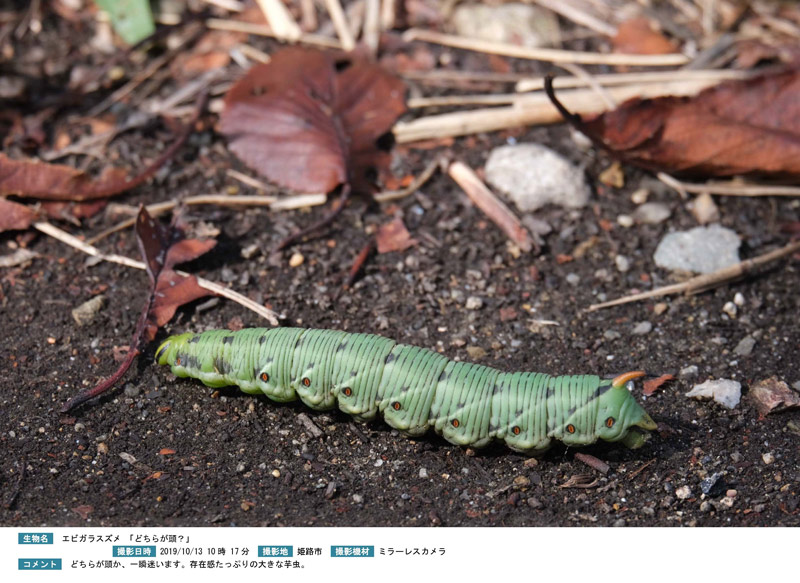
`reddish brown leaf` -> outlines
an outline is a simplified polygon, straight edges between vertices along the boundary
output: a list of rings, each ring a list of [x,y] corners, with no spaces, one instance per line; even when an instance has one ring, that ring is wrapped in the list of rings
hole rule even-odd
[[[193,260],[203,255],[216,246],[217,241],[212,239],[206,239],[202,240],[196,239],[185,239],[177,242],[168,249],[165,266],[170,267]]]
[[[27,229],[36,217],[36,213],[28,207],[15,202],[0,198],[0,232],[8,230],[23,230]]]
[[[106,168],[99,177],[94,178],[84,172],[65,165],[47,163],[36,160],[12,160],[0,152],[0,195],[16,195],[49,200],[72,200],[79,201],[110,196],[127,188],[127,172],[118,168]]]
[[[170,320],[179,306],[212,293],[206,289],[200,288],[194,276],[182,277],[170,268],[175,263],[194,259],[215,245],[216,241],[180,240],[180,234],[174,226],[166,227],[152,218],[143,206],[137,216],[136,227],[137,239],[151,284],[150,291],[140,316],[130,344],[131,349],[124,361],[112,375],[95,387],[82,391],[65,403],[61,409],[63,413],[112,388],[123,376],[130,367],[139,351],[143,336],[148,340],[153,340],[158,328]]]
[[[677,47],[660,32],[652,27],[651,20],[641,17],[625,20],[618,26],[617,33],[611,41],[616,52],[634,54],[667,54],[676,52]]]
[[[108,167],[95,179],[84,172],[65,165],[51,164],[36,160],[13,160],[0,152],[0,196],[13,195],[52,201],[71,201],[78,202],[106,198],[133,188],[147,181],[166,162],[172,158],[188,137],[205,106],[206,95],[204,92],[198,100],[194,115],[184,127],[177,139],[168,147],[148,166],[134,176],[129,177],[126,171],[118,168]]]
[[[170,321],[179,307],[192,301],[213,294],[208,290],[200,287],[195,276],[184,277],[179,275],[171,269],[165,269],[160,274],[153,302],[148,320],[148,326],[146,336],[147,340],[154,340],[157,329]]]
[[[80,505],[71,509],[72,511],[79,515],[83,520],[87,520],[89,515],[93,511],[93,507],[90,505]]]
[[[623,160],[652,170],[689,175],[719,176],[752,174],[794,177],[800,175],[800,71],[795,70],[744,81],[728,82],[706,90],[693,98],[667,97],[649,100],[630,100],[616,109],[585,122],[568,112],[557,101],[549,85],[548,91],[562,115],[597,144],[606,148]]]
[[[76,220],[91,217],[102,211],[107,206],[108,200],[106,199],[95,200],[95,201],[79,203],[69,202],[42,202],[41,207],[49,218],[57,219],[61,219],[73,222]]]
[[[643,384],[643,395],[649,396],[655,393],[661,385],[668,381],[673,380],[674,376],[670,374],[666,374],[654,379],[650,379],[646,380]]]
[[[417,240],[411,237],[403,222],[400,218],[395,218],[390,222],[381,226],[378,230],[376,237],[377,247],[378,253],[385,253],[395,251],[402,251],[417,244]]]
[[[352,183],[355,188],[364,189],[368,174],[388,163],[388,155],[376,147],[376,140],[389,130],[397,117],[405,111],[403,83],[375,65],[355,60],[343,69],[330,54],[291,47],[275,54],[270,63],[256,66],[228,92],[221,120],[221,131],[228,137],[230,149],[249,166],[280,185],[300,192],[330,192],[339,184]]]

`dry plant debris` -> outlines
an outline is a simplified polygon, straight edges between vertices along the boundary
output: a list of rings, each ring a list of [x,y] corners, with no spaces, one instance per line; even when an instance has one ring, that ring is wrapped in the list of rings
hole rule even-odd
[[[221,120],[221,130],[228,138],[230,150],[250,167],[277,184],[299,192],[329,192],[340,185],[351,184],[355,190],[370,192],[374,172],[385,169],[389,154],[378,147],[377,140],[390,129],[396,118],[405,111],[403,82],[376,66],[363,61],[336,59],[329,53],[292,47],[275,53],[269,63],[255,66],[227,94]]]
[[[631,99],[614,110],[585,121],[565,110],[549,86],[549,94],[566,119],[595,143],[604,148],[623,161],[656,171],[707,177],[756,174],[763,176],[800,177],[800,71],[790,70],[745,81],[733,81],[705,90],[695,97],[665,97],[647,100]]]

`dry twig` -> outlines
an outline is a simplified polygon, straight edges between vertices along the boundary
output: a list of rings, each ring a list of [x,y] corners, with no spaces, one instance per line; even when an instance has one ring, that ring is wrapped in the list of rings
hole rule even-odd
[[[268,206],[274,210],[292,210],[325,204],[328,197],[324,194],[314,194],[298,195],[282,198],[265,195],[241,195],[233,196],[222,194],[206,194],[188,197],[181,200],[176,199],[146,206],[146,210],[154,217],[176,208],[179,204],[192,205],[243,206]],[[89,240],[89,244],[94,244],[112,234],[135,225],[135,216],[119,223],[105,230]],[[139,209],[131,209],[134,214]]]
[[[299,40],[302,35],[301,29],[294,20],[291,14],[281,0],[256,0],[259,6],[264,14],[271,29],[274,33],[276,37],[282,40],[293,41]]]
[[[82,252],[105,261],[111,262],[142,270],[146,269],[145,263],[117,254],[107,254],[102,252],[95,247],[84,242],[70,234],[46,222],[38,222],[33,225],[37,230],[62,242]],[[228,288],[200,277],[196,277],[199,286],[213,292],[218,295],[229,299],[258,314],[266,319],[274,326],[278,325],[277,314],[271,310]],[[182,271],[176,270],[178,274],[187,278],[190,274]]]
[[[754,197],[763,196],[800,196],[800,187],[787,185],[762,185],[735,181],[698,183],[687,183],[679,180],[665,173],[661,172],[657,174],[657,178],[665,184],[676,190],[683,195],[687,193],[696,194],[706,193],[727,196],[750,196]]]
[[[486,132],[529,125],[554,123],[562,121],[562,116],[544,93],[519,95],[510,107],[496,107],[426,116],[407,122],[397,122],[393,129],[396,140],[401,143]],[[693,95],[714,84],[715,80],[694,79],[681,81],[610,87],[607,92],[613,100],[621,102],[633,97],[650,98],[666,95]],[[563,105],[575,114],[586,115],[598,113],[604,110],[604,106],[593,89],[575,89],[559,92],[558,96]]]
[[[781,248],[716,271],[708,274],[699,275],[684,282],[661,287],[650,291],[631,295],[601,303],[590,305],[586,311],[593,311],[608,307],[620,305],[650,298],[681,293],[691,295],[703,292],[740,278],[752,272],[757,268],[800,250],[800,241],[796,241]]]
[[[471,168],[462,162],[456,161],[449,165],[448,173],[451,177],[464,191],[476,206],[482,210],[521,250],[528,252],[533,248],[533,244],[528,233],[519,220],[507,206],[494,195]]]
[[[341,43],[342,49],[348,52],[352,51],[355,47],[355,39],[354,39],[343,10],[339,0],[325,0],[325,4],[332,21],[334,28]]]
[[[423,41],[458,48],[511,57],[559,63],[596,64],[642,66],[678,66],[686,64],[689,60],[685,55],[678,54],[640,55],[614,53],[610,54],[543,48],[536,48],[476,39],[440,33],[428,30],[412,28],[404,33],[403,38],[406,42],[417,41]]]
[[[206,20],[206,26],[211,29],[218,30],[225,30],[269,37],[281,40],[286,40],[274,32],[271,28],[267,26],[233,20],[213,18]],[[322,35],[307,33],[301,33],[296,42],[313,46],[317,46],[327,48],[342,49],[341,43],[335,39],[330,38]]]

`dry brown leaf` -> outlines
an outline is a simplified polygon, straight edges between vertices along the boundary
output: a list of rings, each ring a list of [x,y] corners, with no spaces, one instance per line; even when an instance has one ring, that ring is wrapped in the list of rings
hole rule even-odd
[[[675,174],[708,176],[757,175],[788,177],[800,177],[800,71],[794,70],[748,80],[724,83],[704,91],[694,97],[667,97],[648,100],[630,100],[616,109],[586,121],[568,112],[557,101],[549,85],[548,91],[562,115],[597,144],[609,150],[621,160],[653,170]]]
[[[23,230],[27,229],[36,217],[36,212],[26,206],[6,199],[0,198],[0,232],[11,230]]]
[[[612,40],[615,52],[631,54],[668,54],[677,52],[678,47],[654,27],[648,18],[637,17],[626,20],[619,24],[616,34]]]
[[[390,222],[381,226],[376,234],[377,248],[378,253],[385,253],[395,251],[402,251],[417,244],[419,241],[411,237],[403,222],[400,218],[395,218]]]
[[[250,167],[276,183],[299,192],[329,192],[341,184],[350,183],[356,191],[368,189],[375,172],[388,164],[388,153],[376,147],[378,139],[388,131],[398,116],[405,111],[404,84],[378,66],[360,61],[337,61],[327,53],[291,47],[276,53],[270,63],[256,66],[227,93],[220,129],[228,137],[230,149]]]
[[[127,172],[119,168],[107,167],[100,176],[95,178],[80,170],[64,165],[47,163],[37,160],[13,160],[0,152],[0,195],[15,195],[48,200],[65,200],[80,201],[107,197],[129,188]]]
[[[655,393],[661,385],[668,381],[673,380],[674,376],[670,374],[666,374],[654,379],[650,379],[646,380],[643,384],[643,395],[649,396]]]

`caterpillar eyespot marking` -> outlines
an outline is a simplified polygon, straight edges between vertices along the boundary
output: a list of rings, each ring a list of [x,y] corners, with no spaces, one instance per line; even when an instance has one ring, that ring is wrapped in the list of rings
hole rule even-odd
[[[237,385],[247,392],[260,391],[272,400],[283,402],[299,399],[317,411],[339,408],[363,421],[382,415],[387,424],[405,433],[418,436],[432,429],[455,444],[482,447],[494,440],[503,441],[511,449],[533,455],[544,452],[555,439],[573,447],[601,441],[619,442],[630,448],[640,447],[656,425],[625,385],[645,374],[640,371],[627,372],[607,381],[595,375],[554,376],[532,372],[504,372],[483,365],[451,361],[437,352],[398,343],[378,335],[295,328],[256,329],[236,331],[218,330],[169,336],[156,351],[158,365],[170,365],[177,376],[197,378],[210,387]],[[391,414],[378,405],[388,399]],[[304,374],[314,368],[314,382]]]

